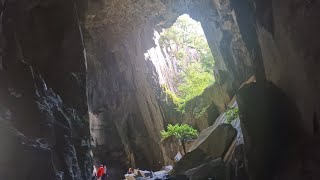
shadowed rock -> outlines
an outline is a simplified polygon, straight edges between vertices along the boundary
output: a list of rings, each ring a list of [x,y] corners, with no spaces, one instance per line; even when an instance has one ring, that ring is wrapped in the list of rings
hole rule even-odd
[[[298,112],[294,105],[281,90],[271,83],[267,82],[265,83],[252,83],[244,85],[239,91],[237,98],[237,100],[239,107],[239,113],[241,121],[241,127],[244,137],[245,152],[247,161],[247,166],[249,170],[250,177],[254,179],[269,179],[275,176],[282,167],[285,159],[287,159],[288,153],[291,148],[294,148],[298,141],[299,133],[297,125],[299,118]]]

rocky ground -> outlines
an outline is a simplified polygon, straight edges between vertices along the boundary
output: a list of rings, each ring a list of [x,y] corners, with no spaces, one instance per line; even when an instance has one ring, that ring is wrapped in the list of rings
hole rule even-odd
[[[166,169],[159,171],[155,172],[139,170],[135,170],[134,174],[125,174],[125,176],[126,180],[163,180],[170,179],[169,174],[169,170],[171,169]],[[172,167],[171,168],[172,170]]]

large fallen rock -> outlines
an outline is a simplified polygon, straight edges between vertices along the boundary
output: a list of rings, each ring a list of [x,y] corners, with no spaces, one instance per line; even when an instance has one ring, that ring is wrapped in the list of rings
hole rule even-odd
[[[209,162],[214,159],[209,157],[200,149],[196,149],[195,151],[189,152],[184,156],[183,155],[182,159],[175,164],[172,171],[170,171],[170,175],[174,176],[178,175],[182,175],[188,170],[201,165],[205,163]]]
[[[237,96],[237,100],[239,107],[239,113],[241,121],[241,127],[244,139],[244,147],[246,158],[250,179],[273,179],[273,177],[278,176],[277,173],[282,170],[286,161],[285,159],[291,153],[287,153],[292,149],[294,149],[295,143],[298,139],[299,131],[298,125],[299,117],[298,111],[295,106],[281,90],[270,82],[263,83],[251,83],[243,86],[239,91]]]
[[[213,160],[208,163],[207,163],[191,169],[185,172],[186,176],[190,179],[188,180],[202,180],[211,178],[215,180],[224,180],[226,176],[226,169],[223,160],[220,158]]]
[[[194,142],[192,147],[190,148],[190,152],[195,150],[196,149],[200,149],[206,154],[214,159],[221,157],[226,150],[231,144],[235,137],[236,137],[237,133],[236,129],[233,126],[229,124],[221,124],[217,126],[212,126],[202,131],[198,137]]]
[[[179,161],[174,165],[173,169],[170,174],[174,176],[179,175],[185,174],[185,172],[193,168],[206,164],[215,159],[222,157],[236,136],[237,132],[231,125],[227,124],[221,124],[217,126],[212,126],[208,128],[201,132],[199,136],[195,141],[193,145],[187,154]],[[201,167],[206,168],[207,166]]]

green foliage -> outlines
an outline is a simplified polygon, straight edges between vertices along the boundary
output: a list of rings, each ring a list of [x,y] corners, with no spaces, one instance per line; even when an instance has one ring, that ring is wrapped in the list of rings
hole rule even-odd
[[[178,106],[179,110],[183,112],[185,108],[187,102],[194,98],[194,97],[198,96],[202,94],[205,88],[214,83],[214,79],[212,75],[204,70],[199,63],[195,62],[186,67],[186,70],[181,74],[182,80],[182,81],[178,86],[179,94],[181,99]]]
[[[239,117],[239,111],[238,113],[239,109],[237,108],[229,108],[228,110],[227,108],[226,115],[227,119],[227,123],[229,123],[229,124],[234,120]]]
[[[201,63],[203,67],[203,69],[207,72],[208,72],[213,75],[213,72],[214,62],[212,54],[210,50],[209,49],[206,53],[202,53],[201,56]]]
[[[174,137],[181,141],[184,141],[196,138],[198,135],[198,131],[189,125],[187,124],[179,124],[173,125],[169,124],[167,127],[167,131],[163,130],[159,133],[161,133],[162,141],[163,141],[170,137]]]
[[[188,15],[184,15],[179,17],[172,27],[167,29],[162,33],[160,37],[159,44],[164,47],[174,47],[171,52],[174,57],[178,60],[178,67],[181,71],[178,75],[180,80],[178,86],[178,91],[176,94],[167,89],[166,92],[168,95],[174,99],[175,104],[177,104],[177,110],[183,113],[185,112],[186,103],[195,97],[201,95],[205,88],[209,86],[215,82],[213,74],[214,59],[210,49],[200,23],[191,19]],[[187,52],[191,49],[196,50],[198,57],[191,56],[190,52]]]
[[[204,106],[202,102],[200,105],[196,107],[193,111],[193,116],[194,114],[195,118],[200,118],[198,117],[204,116],[202,115],[206,112],[210,105],[208,105]]]
[[[166,94],[172,101],[176,106],[179,106],[180,101],[181,101],[180,99],[174,92],[170,91],[170,90],[166,84],[165,84],[161,85],[162,90],[166,93]]]

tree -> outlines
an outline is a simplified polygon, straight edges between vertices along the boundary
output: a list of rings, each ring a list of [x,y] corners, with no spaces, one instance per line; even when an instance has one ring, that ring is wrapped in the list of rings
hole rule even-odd
[[[184,154],[186,154],[185,142],[188,140],[195,139],[198,135],[198,131],[189,125],[187,124],[179,124],[173,125],[169,124],[167,127],[167,131],[163,130],[160,132],[162,137],[162,140],[160,141],[163,141],[171,137],[174,137],[180,141],[183,148]]]
[[[167,29],[162,32],[159,40],[159,44],[166,49],[170,47],[175,47],[170,49],[169,53],[177,60],[178,74],[178,92],[170,92],[170,90],[164,91],[171,97],[175,97],[174,101],[177,106],[177,110],[183,113],[185,112],[186,103],[195,97],[201,95],[206,88],[214,83],[215,81],[213,73],[214,59],[208,44],[204,33],[200,23],[191,19],[188,15],[181,15],[177,20],[173,25],[173,26]]]

